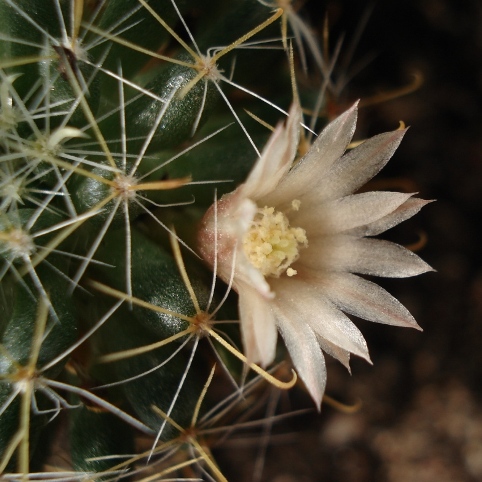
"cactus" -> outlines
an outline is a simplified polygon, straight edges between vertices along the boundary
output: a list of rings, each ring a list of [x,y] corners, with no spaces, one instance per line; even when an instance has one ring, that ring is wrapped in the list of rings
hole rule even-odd
[[[226,480],[211,451],[224,424],[236,421],[270,384],[284,390],[293,386],[297,377],[286,370],[287,353],[281,343],[268,372],[243,354],[243,336],[238,327],[237,299],[228,276],[222,281],[200,259],[196,246],[197,228],[209,205],[244,182],[276,124],[287,116],[291,102],[302,104],[313,113],[312,129],[319,130],[339,89],[331,78],[332,64],[322,55],[316,38],[289,3],[248,0],[193,2],[186,0],[1,0],[0,5],[0,281],[1,285],[0,352],[0,471],[9,480],[28,480],[35,470],[37,478],[71,480],[137,480],[157,474],[158,479],[193,475],[208,480]],[[52,474],[51,447],[60,435],[68,440],[66,451]],[[422,204],[405,205],[412,215]],[[304,77],[303,87],[298,93],[297,77]]]

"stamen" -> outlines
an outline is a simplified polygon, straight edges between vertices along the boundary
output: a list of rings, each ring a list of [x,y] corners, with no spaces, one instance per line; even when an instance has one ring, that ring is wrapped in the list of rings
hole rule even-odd
[[[294,199],[291,204],[292,206],[293,211],[298,211],[300,207],[302,201]]]
[[[270,276],[279,277],[284,271],[289,276],[295,275],[297,271],[288,267],[299,258],[299,249],[307,246],[308,241],[306,236],[306,232],[303,228],[290,227],[289,220],[285,214],[270,207],[265,206],[264,208],[259,208],[250,228],[243,239],[243,245],[244,251],[251,264],[257,268],[264,276]],[[296,211],[300,206],[300,202],[295,199],[292,203],[292,209]]]

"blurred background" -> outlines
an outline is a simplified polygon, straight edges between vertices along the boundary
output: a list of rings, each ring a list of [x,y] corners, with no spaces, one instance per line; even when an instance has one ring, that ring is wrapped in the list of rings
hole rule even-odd
[[[353,358],[351,377],[341,365],[329,363],[327,394],[348,405],[361,401],[361,408],[350,414],[325,404],[320,415],[312,412],[294,417],[274,425],[270,444],[263,452],[261,432],[249,438],[230,442],[235,449],[218,454],[230,480],[253,480],[253,473],[264,463],[261,479],[278,482],[342,482],[436,482],[473,482],[482,480],[482,276],[480,227],[482,202],[482,2],[475,0],[407,0],[403,2],[333,1],[308,0],[300,12],[319,33],[326,15],[330,26],[330,51],[344,35],[342,52],[348,51],[355,32],[366,17],[366,25],[356,46],[350,68],[341,73],[355,74],[336,104],[341,110],[357,98],[379,100],[414,84],[414,75],[422,76],[423,82],[414,93],[363,107],[357,135],[361,138],[396,128],[400,119],[411,127],[400,148],[376,181],[384,189],[418,191],[421,198],[437,199],[413,219],[387,234],[389,238],[408,246],[426,237],[426,244],[418,253],[438,271],[405,280],[380,280],[381,284],[406,305],[423,328],[424,332],[358,322],[370,348],[373,366]],[[297,410],[312,407],[309,397],[301,391],[281,396],[278,406]]]

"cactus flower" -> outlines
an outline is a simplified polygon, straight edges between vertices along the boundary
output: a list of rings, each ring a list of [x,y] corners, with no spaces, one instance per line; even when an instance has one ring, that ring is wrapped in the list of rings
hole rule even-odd
[[[234,191],[225,195],[210,208],[203,219],[198,236],[199,252],[225,282],[230,280],[239,297],[239,312],[244,350],[249,360],[265,366],[274,361],[278,330],[282,336],[293,363],[314,401],[320,407],[326,383],[326,370],[323,351],[337,359],[348,368],[351,353],[370,361],[367,345],[360,331],[345,313],[376,322],[419,329],[418,324],[402,304],[378,285],[359,276],[408,277],[430,271],[431,267],[409,250],[397,244],[372,238],[414,215],[429,201],[414,198],[412,194],[393,192],[366,192],[353,194],[384,167],[402,140],[404,129],[378,135],[365,141],[353,149],[346,151],[355,130],[357,110],[356,104],[325,127],[302,160],[294,163],[300,135],[300,107],[292,106],[286,125],[277,126],[247,180]]]

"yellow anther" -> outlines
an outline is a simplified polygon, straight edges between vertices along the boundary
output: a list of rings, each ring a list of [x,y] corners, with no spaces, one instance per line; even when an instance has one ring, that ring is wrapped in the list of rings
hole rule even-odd
[[[257,268],[264,276],[270,276],[279,277],[284,271],[290,276],[296,275],[295,269],[289,269],[290,265],[298,259],[300,247],[307,247],[306,231],[302,228],[290,227],[289,220],[285,214],[270,207],[266,207],[260,208],[254,218],[251,226],[243,240],[244,251],[251,264]],[[293,201],[292,205],[293,209],[299,209],[300,201]]]

